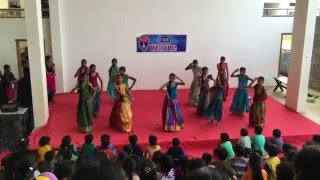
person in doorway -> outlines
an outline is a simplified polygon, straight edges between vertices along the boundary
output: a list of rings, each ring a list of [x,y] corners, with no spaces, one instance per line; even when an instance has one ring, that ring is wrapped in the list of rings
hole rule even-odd
[[[254,80],[250,78],[250,77],[246,75],[246,68],[242,67],[240,69],[236,69],[231,75],[231,77],[237,77],[238,79],[238,86],[234,95],[232,105],[231,103],[230,110],[231,112],[238,115],[242,115],[247,112],[249,112],[249,102],[248,85],[247,85],[249,80],[252,81]],[[240,74],[235,75],[236,71],[237,72],[240,71]]]
[[[198,78],[201,74],[201,67],[198,66],[198,62],[197,60],[193,60],[193,62],[188,65],[185,69],[186,70],[192,70],[193,74],[193,78],[190,89],[189,96],[189,102],[191,106],[197,107],[199,99],[200,88]]]
[[[52,57],[48,55],[48,56],[45,57],[46,73],[47,84],[48,100],[49,103],[54,103],[53,98],[56,91],[55,76],[55,65],[52,61]]]
[[[131,90],[136,83],[137,79],[133,77],[128,75],[129,74],[125,74],[126,72],[126,68],[123,66],[122,65],[119,69],[119,72],[123,79],[123,83],[125,83],[129,91],[130,90]],[[132,85],[130,87],[129,84],[129,79],[133,81]]]
[[[70,92],[74,92],[77,88],[79,94],[79,98],[77,112],[77,121],[79,130],[83,132],[90,132],[92,129],[92,120],[93,110],[92,103],[92,99],[95,95],[96,91],[94,87],[88,82],[88,76],[85,72],[80,75],[80,80],[77,84]]]
[[[214,92],[214,96],[210,102],[206,110],[205,115],[206,117],[210,119],[210,123],[213,123],[214,120],[217,120],[219,125],[221,124],[223,108],[223,81],[220,80],[220,76],[218,74],[216,81],[215,80]]]
[[[116,95],[114,104],[110,115],[109,122],[110,127],[112,127],[120,129],[124,132],[128,132],[127,133],[131,132],[132,128],[132,117],[131,104],[132,100],[133,100],[129,91],[126,85],[126,84],[123,83],[123,79],[121,75],[119,73],[116,77],[116,83],[114,87],[115,95]]]
[[[6,65],[8,64],[4,65],[4,73],[1,80],[2,88],[3,104],[12,103],[13,103],[16,98],[15,85],[17,81],[16,80],[16,79],[11,71],[11,69],[10,65]]]
[[[220,76],[220,81],[222,82],[223,86],[223,100],[226,101],[228,97],[229,84],[228,82],[229,74],[228,65],[225,61],[225,57],[223,55],[220,59],[220,63],[217,64],[217,68],[219,76]]]
[[[250,83],[249,88],[255,89],[254,90],[253,104],[250,107],[249,117],[249,121],[250,125],[255,126],[264,126],[265,122],[265,118],[266,108],[265,100],[267,99],[267,94],[266,89],[263,85],[264,81],[264,77],[260,76],[261,77],[256,78]],[[253,85],[256,81],[257,83],[257,84],[253,86]]]
[[[96,119],[98,116],[98,114],[100,110],[101,102],[101,95],[103,87],[103,82],[98,72],[96,72],[96,65],[92,64],[90,66],[89,81],[92,85],[94,89],[95,87],[96,92],[95,96],[93,98],[93,115]],[[98,82],[98,78],[99,79],[101,86],[99,86]]]
[[[112,64],[108,71],[109,79],[107,88],[108,94],[108,95],[113,101],[114,102],[116,98],[116,93],[114,88],[116,84],[116,77],[119,72],[119,69],[117,65],[117,59],[115,58],[113,58],[111,62],[112,62]]]
[[[201,75],[198,79],[198,85],[201,87],[200,90],[199,100],[197,108],[197,113],[200,115],[205,115],[205,111],[208,106],[210,102],[210,96],[211,96],[210,92],[210,88],[209,81],[212,80],[214,81],[212,74],[208,75],[208,70],[210,70],[206,67],[204,67],[203,66]]]
[[[89,68],[87,66],[87,61],[86,59],[82,59],[81,61],[81,65],[77,70],[74,76],[76,79],[78,76],[78,83],[80,79],[80,75],[84,73],[87,74],[89,74]]]
[[[177,76],[173,73],[172,72],[169,76],[169,82],[166,83],[159,89],[166,94],[162,110],[162,120],[164,131],[179,131],[184,127],[184,123],[180,108],[180,107],[177,100],[178,94],[177,89],[178,85],[185,85],[185,82],[183,81]],[[180,81],[179,82],[175,81],[176,79]],[[164,89],[166,86],[166,90]]]

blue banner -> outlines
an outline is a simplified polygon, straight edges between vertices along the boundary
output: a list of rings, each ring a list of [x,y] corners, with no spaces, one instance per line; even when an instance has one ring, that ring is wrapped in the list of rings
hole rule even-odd
[[[185,52],[186,50],[186,44],[187,36],[185,35],[144,35],[137,38],[137,52]]]

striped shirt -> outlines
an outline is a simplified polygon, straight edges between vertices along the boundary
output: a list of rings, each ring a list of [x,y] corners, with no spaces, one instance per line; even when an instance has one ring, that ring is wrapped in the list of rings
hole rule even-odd
[[[231,160],[231,167],[235,170],[236,174],[238,180],[241,180],[242,177],[246,170],[247,172],[248,168],[248,161],[244,158],[240,157],[236,157]]]

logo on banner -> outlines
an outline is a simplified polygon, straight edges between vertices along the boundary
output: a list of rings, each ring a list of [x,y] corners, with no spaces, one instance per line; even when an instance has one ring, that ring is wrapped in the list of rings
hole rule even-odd
[[[146,51],[148,49],[150,42],[150,38],[151,37],[144,35],[138,38],[138,42],[139,46],[142,51]]]

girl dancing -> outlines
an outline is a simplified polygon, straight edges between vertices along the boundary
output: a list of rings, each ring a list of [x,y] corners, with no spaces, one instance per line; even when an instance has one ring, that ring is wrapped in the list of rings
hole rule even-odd
[[[220,59],[220,63],[217,64],[218,74],[220,77],[220,81],[221,81],[223,85],[222,89],[223,87],[223,100],[226,101],[228,97],[229,84],[228,81],[229,74],[228,65],[225,61],[225,57],[223,55]]]
[[[210,123],[213,123],[214,120],[217,120],[219,125],[221,124],[223,105],[223,81],[220,80],[220,76],[218,73],[218,75],[215,82],[214,91],[214,95],[208,106],[206,110],[206,117],[210,119]]]
[[[199,100],[197,108],[197,113],[200,115],[205,115],[205,111],[208,106],[210,102],[210,90],[209,81],[211,80],[215,81],[214,80],[211,74],[209,76],[208,73],[208,69],[207,67],[203,67],[202,69],[202,73],[200,77],[198,78],[198,82],[200,87],[200,91]]]
[[[191,106],[197,107],[199,99],[199,94],[200,90],[199,81],[198,79],[201,74],[201,67],[198,66],[198,62],[197,60],[193,60],[193,62],[186,67],[185,70],[192,70],[193,74],[193,78],[190,89],[189,98],[189,102]]]
[[[132,113],[130,105],[131,107],[132,98],[126,84],[123,83],[123,79],[121,75],[119,74],[115,76],[116,82],[116,83],[114,87],[115,95],[115,101],[110,115],[109,122],[110,127],[117,128],[123,131],[124,132],[131,132],[132,128]]]
[[[251,106],[250,105],[249,120],[249,124],[253,126],[264,126],[265,122],[265,118],[266,108],[265,100],[267,99],[267,94],[266,89],[263,85],[264,81],[264,77],[260,76],[261,77],[256,78],[250,83],[249,88],[250,88],[254,89],[254,93],[253,102]],[[256,81],[257,83],[257,84],[253,86],[253,85]]]
[[[109,98],[110,97],[114,102],[116,97],[115,92],[115,88],[114,88],[116,84],[116,77],[119,72],[119,70],[117,66],[117,59],[115,58],[112,59],[112,64],[110,68],[109,69],[109,79],[107,89]]]
[[[90,66],[89,81],[92,85],[94,89],[95,87],[96,92],[95,96],[93,98],[93,115],[95,118],[98,117],[98,114],[100,110],[101,102],[101,95],[103,87],[103,82],[98,72],[96,72],[96,65],[92,64]],[[99,79],[101,85],[99,88],[98,80]]]
[[[86,59],[82,59],[81,61],[81,65],[77,70],[77,71],[74,76],[75,78],[78,77],[78,82],[80,78],[80,76],[81,74],[86,73],[84,74],[89,74],[89,68],[87,66],[87,61]]]
[[[119,72],[123,79],[123,83],[125,83],[129,91],[130,90],[131,90],[135,84],[137,80],[135,80],[137,79],[133,77],[128,75],[129,74],[125,74],[126,72],[126,68],[123,66],[122,65],[119,69]],[[129,84],[129,79],[133,81],[132,85],[130,87]]]
[[[94,87],[88,82],[88,76],[86,73],[82,73],[80,76],[79,82],[77,84],[70,92],[74,92],[77,88],[79,96],[77,112],[77,121],[79,130],[83,132],[90,132],[92,129],[92,120],[93,110],[92,103],[92,99],[95,95],[96,91]]]
[[[231,103],[230,111],[234,113],[234,114],[241,115],[246,112],[249,112],[249,102],[248,85],[247,85],[249,80],[252,81],[254,80],[252,79],[245,74],[246,72],[246,68],[242,67],[240,69],[240,74],[235,75],[235,73],[239,71],[239,69],[236,69],[231,75],[231,77],[237,77],[238,79],[238,86],[234,95],[232,105]]]
[[[173,73],[172,72],[169,76],[169,82],[166,83],[159,89],[166,94],[162,110],[162,119],[163,127],[164,131],[179,131],[183,128],[184,124],[183,118],[180,109],[180,107],[177,100],[178,95],[177,88],[178,85],[185,85],[185,83],[178,77]],[[180,81],[179,82],[175,81],[176,79]],[[164,89],[166,86],[166,90]]]

